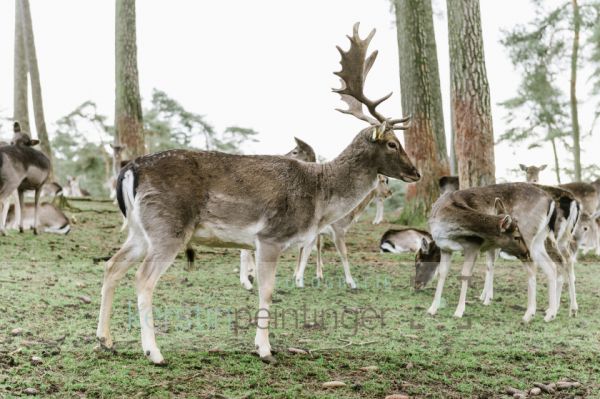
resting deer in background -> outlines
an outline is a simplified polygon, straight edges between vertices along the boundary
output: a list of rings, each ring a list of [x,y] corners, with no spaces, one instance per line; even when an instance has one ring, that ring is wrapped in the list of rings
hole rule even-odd
[[[390,229],[384,233],[380,240],[380,248],[381,252],[396,253],[415,253],[420,249],[424,242],[428,245],[433,240],[429,232],[415,228],[405,228],[401,229]]]
[[[0,203],[5,209],[5,204],[8,197],[16,190],[18,194],[19,209],[22,209],[24,204],[24,192],[27,190],[34,190],[34,217],[33,228],[34,234],[38,234],[37,225],[37,219],[41,189],[48,178],[51,166],[48,158],[40,151],[31,148],[40,142],[37,140],[33,140],[25,133],[21,132],[21,128],[19,122],[14,122],[13,128],[14,135],[10,145],[0,147]],[[4,216],[0,222],[0,233],[5,235],[5,219]],[[23,213],[20,211],[19,231],[23,233]],[[4,208],[1,214],[6,215]]]
[[[523,164],[519,164],[520,169],[526,173],[526,182],[535,183],[539,183],[539,176],[540,172],[546,169],[547,165],[542,165],[538,167],[531,165],[533,166],[527,166]]]
[[[71,228],[69,219],[67,217],[62,211],[52,204],[45,202],[39,205],[38,222],[38,228],[45,232],[64,235],[69,233]],[[26,229],[33,227],[34,219],[34,205],[27,202],[21,210],[24,217],[23,227]],[[19,217],[15,211],[16,207],[11,205],[8,212],[6,224],[6,227],[10,229],[18,229]]]
[[[444,176],[439,179],[438,183],[440,190],[440,196],[445,194],[449,192],[453,192],[459,190],[460,186],[459,185],[459,180],[458,176]]]
[[[413,182],[420,180],[420,174],[411,162],[394,133],[394,129],[405,129],[406,119],[389,119],[380,114],[375,108],[390,95],[375,101],[368,100],[363,91],[364,80],[375,59],[375,53],[366,58],[367,46],[375,31],[364,40],[359,38],[356,23],[348,52],[340,50],[342,71],[336,73],[346,83],[337,92],[344,96],[351,107],[347,112],[369,122],[370,126],[362,130],[345,150],[333,161],[321,164],[309,163],[278,156],[252,156],[188,150],[170,150],[140,157],[132,161],[120,172],[117,187],[117,197],[120,209],[127,218],[129,235],[122,247],[106,264],[97,334],[102,347],[113,348],[109,322],[115,286],[133,263],[144,258],[136,274],[135,284],[138,297],[143,352],[155,364],[163,363],[164,359],[156,344],[152,308],[152,295],[159,278],[173,262],[177,254],[192,240],[206,246],[257,249],[259,305],[255,343],[259,356],[265,361],[273,362],[269,337],[269,309],[272,302],[277,261],[281,252],[293,245],[308,245],[323,228],[349,213],[371,192],[378,182],[378,174]],[[363,103],[373,117],[366,116],[362,111]]]
[[[372,223],[376,225],[381,223],[384,218],[384,200],[392,196],[392,192],[388,185],[388,179],[384,177],[385,179],[385,186],[387,189],[381,191],[375,198],[376,210],[376,214],[374,219]]]

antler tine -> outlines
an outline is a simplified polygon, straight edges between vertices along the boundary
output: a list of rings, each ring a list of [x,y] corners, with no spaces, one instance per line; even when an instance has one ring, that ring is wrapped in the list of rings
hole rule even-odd
[[[376,107],[392,95],[391,93],[375,101],[368,99],[364,93],[364,84],[367,76],[376,59],[378,53],[376,50],[367,57],[368,46],[376,31],[373,29],[365,39],[361,39],[359,35],[359,23],[354,23],[352,36],[348,36],[350,43],[350,49],[347,51],[342,50],[339,46],[336,46],[341,56],[340,64],[342,65],[342,71],[334,72],[342,81],[342,88],[332,90],[341,95],[343,101],[349,105],[349,109],[341,112],[353,115],[372,124],[382,123],[388,119],[376,111]],[[366,106],[368,111],[375,119],[365,115],[362,109],[362,105]]]
[[[410,126],[410,122],[411,116],[406,116],[408,117],[397,119],[392,119],[388,122],[392,125],[392,130],[407,130]],[[403,125],[397,125],[401,123],[407,123]]]

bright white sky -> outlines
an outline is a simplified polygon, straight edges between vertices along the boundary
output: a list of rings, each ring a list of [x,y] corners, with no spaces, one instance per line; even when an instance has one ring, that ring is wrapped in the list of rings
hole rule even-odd
[[[381,107],[384,115],[401,116],[396,33],[389,0],[311,0],[307,1],[255,0],[190,1],[186,0],[154,1],[137,1],[138,59],[142,97],[149,100],[153,88],[161,89],[192,111],[206,115],[208,121],[220,129],[233,125],[250,127],[260,132],[260,141],[245,151],[251,153],[285,153],[293,146],[293,136],[298,136],[312,145],[320,155],[330,159],[339,153],[364,125],[359,121],[333,110],[342,103],[329,89],[339,86],[332,72],[339,69],[339,55],[335,49],[336,43],[347,47],[347,35],[355,21],[361,21],[361,35],[374,27],[378,30],[371,47],[379,50],[379,56],[369,77],[367,91],[372,98],[391,91],[395,94]],[[52,132],[54,122],[86,100],[94,100],[102,113],[112,117],[114,106],[114,0],[30,0],[40,69],[47,122]],[[504,111],[496,104],[515,94],[519,78],[499,41],[501,30],[533,19],[531,3],[524,0],[481,0],[485,53],[493,107],[494,128],[497,137],[505,130]],[[2,70],[0,82],[0,114],[12,116],[14,1],[5,0],[0,3],[0,49]],[[550,147],[537,150],[516,149],[501,145],[496,147],[497,175],[500,179],[522,179],[522,175],[509,172],[520,163],[553,165]],[[449,72],[445,0],[434,0],[435,22],[446,124],[446,134],[449,135]],[[593,108],[587,104],[580,112],[583,132],[588,132]],[[598,127],[593,137],[587,140],[583,148],[599,148]],[[584,98],[588,89],[583,75],[579,81],[580,98]],[[541,182],[554,183],[554,173],[546,169]],[[586,163],[595,161],[593,151],[587,151],[583,157]],[[561,161],[566,164],[569,154],[561,148]]]

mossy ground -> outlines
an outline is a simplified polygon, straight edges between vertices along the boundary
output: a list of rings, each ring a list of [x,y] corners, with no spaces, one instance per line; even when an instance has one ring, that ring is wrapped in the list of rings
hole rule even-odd
[[[600,265],[591,258],[577,265],[577,288],[580,311],[577,318],[568,317],[568,302],[565,293],[557,320],[545,324],[541,318],[547,302],[545,278],[538,276],[538,314],[528,326],[520,322],[526,302],[526,274],[517,262],[499,262],[495,282],[495,297],[491,306],[485,307],[477,300],[483,283],[484,267],[476,267],[464,318],[458,321],[452,317],[458,297],[460,259],[456,259],[444,293],[445,305],[434,318],[424,314],[433,297],[433,286],[416,293],[412,288],[413,257],[378,253],[378,239],[390,225],[373,226],[366,217],[349,232],[348,243],[353,274],[360,288],[352,291],[344,287],[342,267],[332,246],[325,248],[325,282],[313,285],[314,266],[312,258],[307,272],[306,289],[293,288],[291,276],[297,255],[290,250],[280,260],[273,312],[278,311],[278,325],[271,329],[271,343],[277,351],[278,365],[266,365],[252,354],[254,333],[250,321],[257,305],[257,292],[246,292],[238,282],[239,251],[199,248],[196,272],[184,271],[185,258],[179,257],[157,285],[154,300],[158,344],[169,364],[165,367],[151,366],[141,352],[132,270],[123,280],[115,296],[112,329],[118,347],[115,354],[94,352],[95,334],[104,262],[93,263],[93,259],[112,255],[123,240],[120,215],[112,202],[75,202],[73,231],[68,236],[20,234],[13,232],[0,240],[2,259],[0,270],[0,397],[21,396],[26,388],[35,387],[42,397],[133,397],[276,398],[320,397],[381,398],[396,392],[418,397],[460,398],[473,397],[502,397],[507,386],[526,389],[534,382],[572,378],[583,383],[580,389],[559,392],[555,397],[600,397]],[[333,390],[322,389],[323,381],[342,380],[347,386]],[[287,349],[291,347],[310,350],[310,354],[292,354]],[[42,357],[41,365],[31,365],[31,356]],[[11,336],[11,329],[23,328],[23,335]],[[362,371],[361,367],[376,366],[376,370]]]

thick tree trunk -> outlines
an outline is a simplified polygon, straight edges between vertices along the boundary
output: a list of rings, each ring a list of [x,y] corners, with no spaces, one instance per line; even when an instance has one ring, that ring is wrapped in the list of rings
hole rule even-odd
[[[15,24],[14,59],[14,100],[13,119],[19,121],[24,132],[30,132],[28,109],[28,72],[22,25],[21,8],[19,4],[21,0],[15,0]]]
[[[574,35],[572,45],[571,64],[570,93],[570,102],[572,125],[573,153],[575,181],[581,181],[580,140],[580,130],[578,116],[578,108],[576,92],[577,71],[579,46],[580,26],[580,14],[578,2],[577,0],[572,0],[573,16],[573,31]]]
[[[461,188],[483,186],[495,183],[494,143],[489,86],[486,73],[480,14],[479,0],[447,0],[450,62],[451,92],[452,122],[457,162],[457,169]]]
[[[37,136],[40,141],[40,146],[42,151],[50,160],[52,166],[52,153],[45,121],[43,106],[40,77],[36,52],[34,36],[32,26],[32,21],[29,3],[29,0],[20,0],[22,24],[25,52],[31,85],[32,100]],[[49,180],[52,180],[53,174],[51,169]]]
[[[125,159],[132,159],[145,153],[142,112],[139,88],[137,58],[135,0],[116,0],[115,37],[115,48],[116,60],[115,64],[116,90],[115,113],[115,125],[116,129],[115,144],[124,146]]]
[[[432,204],[439,196],[438,178],[449,173],[448,157],[446,148],[436,46],[433,25],[431,1],[413,0],[394,0],[396,18],[399,52],[401,93],[403,114],[412,116],[410,127],[404,134],[406,151],[421,173],[421,181],[407,186],[406,203],[401,222],[422,221],[428,213]]]

